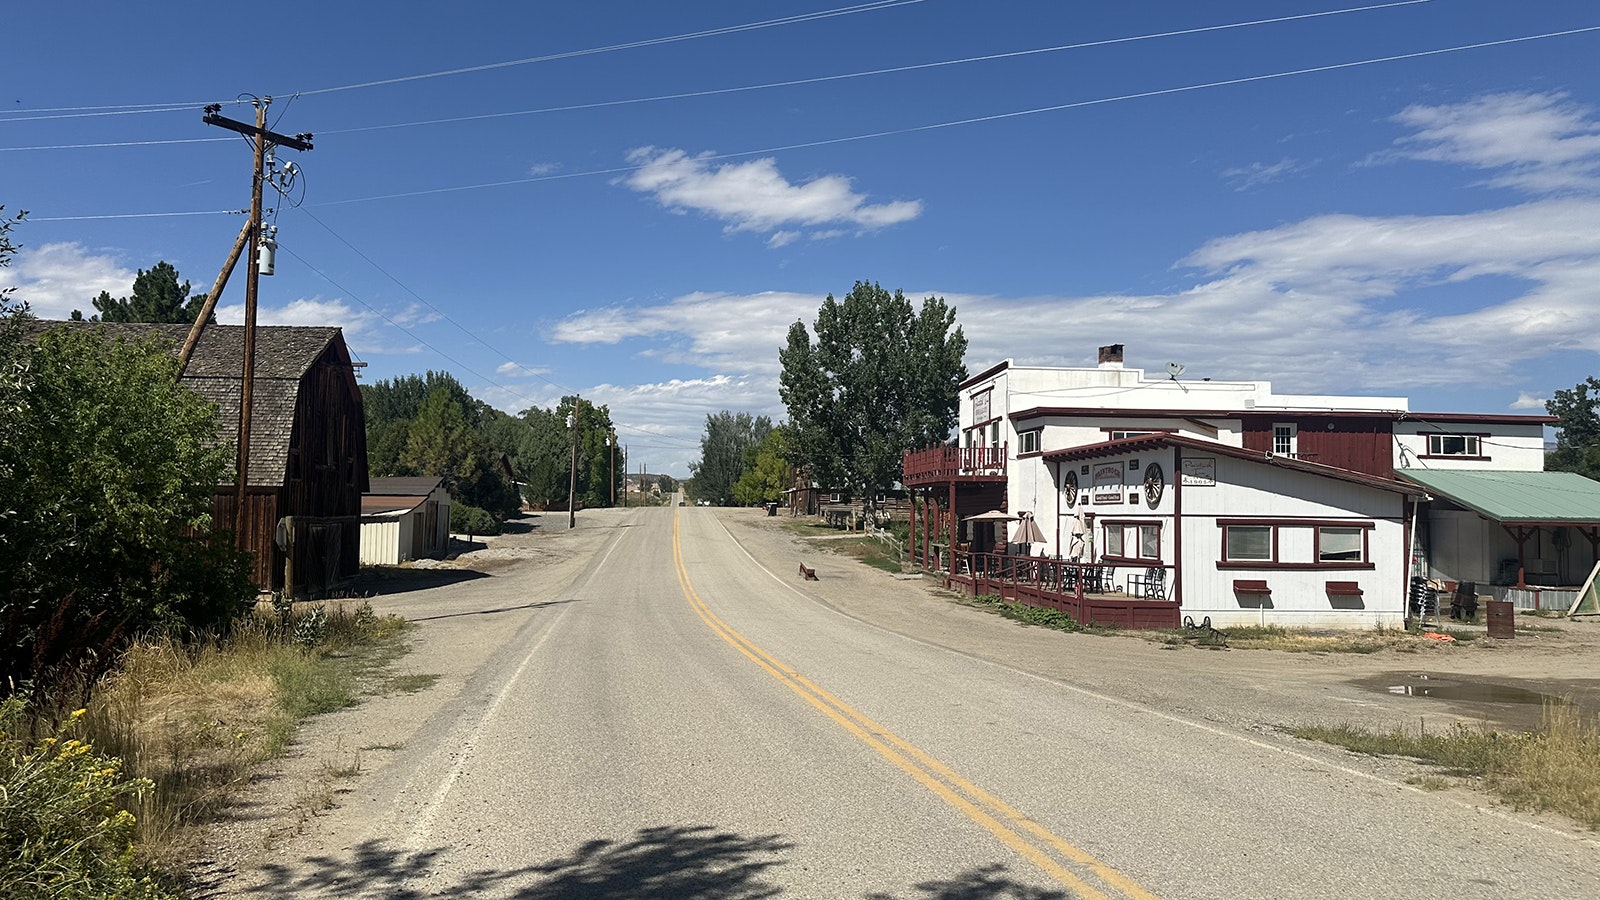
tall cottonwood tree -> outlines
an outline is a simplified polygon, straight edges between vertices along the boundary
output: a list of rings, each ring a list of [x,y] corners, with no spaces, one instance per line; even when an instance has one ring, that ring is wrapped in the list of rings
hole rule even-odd
[[[1559,430],[1556,448],[1547,455],[1546,466],[1551,470],[1575,472],[1600,481],[1600,378],[1590,376],[1569,390],[1557,390],[1546,404],[1547,411],[1560,419],[1556,426]]]
[[[968,342],[955,320],[955,310],[940,297],[927,297],[916,310],[899,289],[891,293],[876,283],[858,281],[841,301],[828,294],[810,331],[799,320],[789,329],[786,347],[780,352],[780,394],[789,412],[791,462],[809,465],[816,479],[828,487],[844,487],[868,499],[901,478],[904,452],[946,442],[957,420],[959,386],[968,374],[963,360]]]
[[[755,463],[755,449],[761,445],[773,428],[770,418],[725,410],[708,416],[701,442],[701,458],[690,465],[695,496],[717,505],[730,505],[736,501],[735,487],[746,468]]]

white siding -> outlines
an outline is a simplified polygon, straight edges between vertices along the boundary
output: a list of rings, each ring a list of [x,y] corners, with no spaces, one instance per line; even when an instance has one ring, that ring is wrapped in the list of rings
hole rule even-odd
[[[1362,485],[1218,455],[1216,487],[1184,487],[1184,533],[1183,614],[1197,620],[1209,615],[1214,625],[1263,624],[1296,627],[1401,627],[1404,618],[1406,550],[1403,495]],[[1270,523],[1278,528],[1278,563],[1315,564],[1315,522],[1373,525],[1365,538],[1369,568],[1219,567],[1224,555],[1222,520],[1241,519]],[[1266,580],[1270,589],[1271,607],[1255,605],[1255,597],[1234,592],[1235,580]],[[1364,592],[1356,609],[1354,600],[1328,594],[1328,582],[1356,582]],[[1201,456],[1200,452],[1186,449],[1185,457]]]
[[[360,528],[360,564],[365,565],[397,565],[400,561],[400,522],[397,518],[371,521],[362,521]]]
[[[1396,468],[1418,468],[1466,470],[1544,471],[1544,426],[1537,424],[1420,424],[1414,420],[1402,420],[1394,425],[1396,445]],[[1429,454],[1429,433],[1448,434],[1458,433],[1478,436],[1480,458],[1457,458]]]

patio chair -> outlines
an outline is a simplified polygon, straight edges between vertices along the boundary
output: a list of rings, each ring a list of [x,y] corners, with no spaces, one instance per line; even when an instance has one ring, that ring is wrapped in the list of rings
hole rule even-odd
[[[1160,567],[1149,567],[1143,575],[1131,574],[1127,577],[1128,592],[1147,600],[1166,600],[1165,569]]]

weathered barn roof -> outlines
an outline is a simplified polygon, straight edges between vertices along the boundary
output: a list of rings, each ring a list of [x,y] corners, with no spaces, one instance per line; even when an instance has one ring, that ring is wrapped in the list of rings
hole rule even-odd
[[[341,330],[333,327],[257,326],[249,475],[248,483],[253,486],[278,486],[284,482],[300,379],[335,341],[342,341]],[[203,331],[181,382],[218,407],[218,439],[231,445],[237,443],[244,344],[244,326],[208,325]],[[173,356],[179,353],[191,326],[181,324],[119,324],[40,321],[36,327],[103,328],[108,335],[138,337],[155,334],[168,341]]]
[[[1537,471],[1404,469],[1397,472],[1398,477],[1417,483],[1436,496],[1443,497],[1496,522],[1523,524],[1600,524],[1600,483],[1572,472]]]

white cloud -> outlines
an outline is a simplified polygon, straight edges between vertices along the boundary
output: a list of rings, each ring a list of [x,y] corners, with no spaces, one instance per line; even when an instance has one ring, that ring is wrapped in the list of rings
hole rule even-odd
[[[1437,161],[1499,172],[1486,183],[1536,193],[1600,190],[1600,125],[1587,110],[1571,102],[1561,93],[1505,93],[1488,95],[1460,104],[1436,106],[1411,105],[1394,118],[1418,131],[1397,141],[1395,154],[1414,159]]]
[[[1127,343],[1130,366],[1159,370],[1168,359],[1184,362],[1192,377],[1269,379],[1284,391],[1392,393],[1427,387],[1513,388],[1527,361],[1561,351],[1600,353],[1600,303],[1593,302],[1600,279],[1600,199],[1567,198],[1463,215],[1387,217],[1319,216],[1271,229],[1217,238],[1178,263],[1199,273],[1190,285],[1162,293],[1012,298],[907,289],[914,302],[933,293],[946,297],[969,341],[968,367],[981,369],[1005,358],[1042,365],[1093,365],[1097,345]],[[642,343],[640,354],[728,374],[733,381],[707,384],[701,405],[687,404],[685,412],[736,408],[782,416],[777,399],[778,353],[793,322],[811,323],[822,298],[814,294],[770,292],[749,295],[699,292],[658,304],[580,312],[556,324],[553,340],[595,344]],[[1478,296],[1471,281],[1493,276],[1495,299],[1424,307],[1409,299],[1415,289]],[[1467,362],[1438,366],[1439,358]]]
[[[645,354],[667,362],[695,364],[711,370],[777,373],[777,353],[785,344],[787,328],[797,320],[812,321],[823,297],[816,294],[772,291],[749,295],[695,292],[656,306],[633,306],[580,311],[557,323],[549,335],[554,342],[589,344],[612,344],[639,338],[655,339]]]
[[[1509,405],[1509,409],[1542,412],[1546,410],[1546,398],[1540,397],[1528,391],[1521,391],[1516,399]]]
[[[105,290],[115,297],[126,297],[131,291],[136,272],[119,265],[111,256],[91,254],[82,245],[72,242],[59,242],[24,248],[13,259],[16,290],[13,300],[29,302],[34,314],[44,319],[66,319],[75,310],[80,310],[87,317],[95,314],[92,300]]]
[[[264,325],[327,326],[343,328],[346,338],[366,332],[378,319],[372,312],[357,312],[341,299],[328,301],[301,298],[282,306],[259,306],[257,314],[258,323]],[[244,324],[244,304],[218,305],[216,311],[217,321],[222,324]]]
[[[412,303],[400,311],[389,316],[392,320],[402,326],[409,328],[416,325],[432,323],[443,319],[443,314],[420,303]]]
[[[538,177],[555,173],[561,169],[561,164],[553,162],[541,162],[530,165],[528,169],[528,175],[532,177]]]
[[[546,367],[532,367],[509,361],[500,365],[495,369],[498,375],[519,378],[533,377],[549,373],[550,369]]]
[[[643,147],[630,152],[628,161],[640,167],[625,179],[628,188],[651,195],[663,206],[676,212],[697,211],[727,222],[727,231],[777,232],[768,243],[776,248],[792,241],[794,228],[844,224],[868,231],[916,219],[922,212],[921,201],[897,201],[873,204],[851,188],[851,178],[837,174],[823,175],[802,184],[791,183],[780,173],[772,157],[714,166],[707,154],[692,156],[683,150]]]
[[[1275,163],[1268,164],[1257,162],[1248,166],[1228,169],[1222,172],[1222,176],[1233,185],[1236,191],[1247,191],[1309,169],[1315,163],[1305,163],[1292,158],[1286,157]]]

